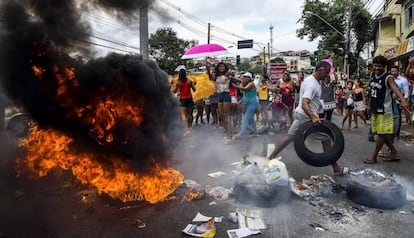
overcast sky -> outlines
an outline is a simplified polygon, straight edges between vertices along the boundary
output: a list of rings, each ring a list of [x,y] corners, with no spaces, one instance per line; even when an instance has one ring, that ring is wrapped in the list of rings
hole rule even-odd
[[[180,38],[193,39],[197,39],[200,44],[207,43],[207,26],[204,27],[197,21],[177,10],[173,5],[177,6],[206,23],[212,23],[210,43],[218,43],[226,46],[230,46],[231,42],[236,43],[242,36],[245,39],[253,39],[254,42],[262,43],[267,49],[267,42],[271,43],[269,26],[273,26],[273,51],[302,50],[306,49],[312,51],[317,48],[317,41],[310,42],[306,39],[302,40],[296,37],[296,30],[302,26],[296,23],[300,17],[304,1],[296,0],[292,1],[280,0],[245,0],[241,1],[233,0],[217,0],[213,1],[199,0],[159,0],[158,5],[163,7],[168,10],[168,13],[183,22],[205,33],[205,35],[195,34],[176,22],[167,24],[173,27],[178,33]],[[237,52],[244,55],[252,50],[244,49]],[[261,47],[255,45],[256,51],[252,51],[256,53],[261,52]],[[230,48],[231,51],[236,51],[237,47]]]
[[[177,34],[179,38],[187,40],[198,40],[200,45],[207,43],[207,36],[208,28],[207,23],[211,23],[211,33],[210,43],[217,43],[222,45],[227,48],[233,55],[240,54],[242,57],[247,56],[256,55],[263,51],[263,45],[268,51],[268,43],[271,43],[269,26],[273,26],[273,41],[272,45],[273,52],[282,51],[295,50],[294,51],[305,50],[313,51],[317,49],[317,40],[310,42],[308,38],[300,39],[296,36],[296,29],[301,28],[301,24],[297,22],[300,18],[305,0],[216,0],[212,1],[202,0],[156,0],[149,12],[149,34],[153,33],[158,29],[162,27],[171,27]],[[97,32],[101,31],[100,36],[105,38],[114,39],[139,48],[139,28],[131,28],[127,30],[121,30],[116,34],[112,34],[108,35],[101,32],[109,32],[104,30],[108,25],[101,19],[98,25]],[[254,45],[254,50],[248,49],[237,50],[237,40],[252,39],[260,45]],[[375,11],[383,0],[370,0],[368,7]]]

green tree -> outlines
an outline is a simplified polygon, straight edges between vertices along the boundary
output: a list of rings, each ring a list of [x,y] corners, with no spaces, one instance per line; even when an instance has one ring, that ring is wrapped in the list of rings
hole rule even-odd
[[[299,20],[304,26],[296,31],[297,36],[302,39],[306,36],[312,41],[319,37],[318,50],[332,52],[334,56],[333,60],[336,65],[342,65],[345,53],[346,45],[345,37],[347,28],[346,21],[348,9],[347,5],[349,0],[329,0],[325,1],[313,0],[306,0],[303,9],[302,15]],[[359,0],[352,1],[350,32],[350,48],[348,57],[350,66],[350,73],[353,74],[357,68],[357,61],[366,44],[374,39],[371,23],[372,16],[364,7],[364,1]],[[326,21],[321,20],[318,15]],[[309,14],[310,11],[315,14]],[[340,35],[337,31],[341,32]]]
[[[246,60],[242,60],[242,61],[237,67],[239,71],[248,71],[251,66],[249,62]]]
[[[256,65],[252,65],[248,70],[250,72],[254,74],[255,75],[259,75],[263,74],[263,66],[261,65],[254,64]]]
[[[185,52],[185,51],[198,43],[194,40],[189,41],[177,38],[177,33],[172,30],[172,28],[160,28],[154,33],[150,35],[149,42],[149,55],[154,58],[157,63],[161,69],[171,74],[178,65],[185,64],[185,60],[180,59]]]

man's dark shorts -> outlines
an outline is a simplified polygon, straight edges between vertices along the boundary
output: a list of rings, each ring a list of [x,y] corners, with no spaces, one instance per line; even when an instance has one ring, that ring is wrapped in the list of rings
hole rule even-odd
[[[194,102],[192,98],[187,98],[183,99],[180,99],[181,107],[194,107],[195,103],[194,105]]]

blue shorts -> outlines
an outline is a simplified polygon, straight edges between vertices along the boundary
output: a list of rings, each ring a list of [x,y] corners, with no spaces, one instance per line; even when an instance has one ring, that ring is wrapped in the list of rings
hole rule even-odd
[[[231,97],[229,92],[221,92],[223,93],[219,93],[218,96],[218,101],[219,103],[226,102],[230,103],[231,101]]]

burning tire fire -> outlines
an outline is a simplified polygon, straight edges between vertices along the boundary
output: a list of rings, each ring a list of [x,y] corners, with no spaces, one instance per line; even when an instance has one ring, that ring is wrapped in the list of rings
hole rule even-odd
[[[365,170],[353,171],[347,182],[346,188],[346,192],[349,199],[357,203],[371,207],[383,209],[394,209],[402,207],[406,201],[406,191],[403,186],[395,181],[392,177],[388,177],[376,171],[367,169]]]
[[[146,201],[153,203],[163,200],[183,182],[183,175],[170,167],[169,157],[179,138],[182,125],[179,119],[179,109],[177,101],[170,91],[171,86],[166,73],[159,68],[156,63],[139,55],[123,55],[111,52],[106,57],[94,58],[85,44],[89,39],[91,31],[88,22],[84,22],[81,12],[102,2],[86,1],[79,7],[77,1],[2,1],[0,8],[1,21],[0,42],[0,61],[1,85],[16,105],[22,106],[35,125],[21,145],[27,149],[26,157],[19,159],[18,174],[23,176],[29,173],[34,177],[46,176],[54,167],[69,170],[83,184],[87,184],[112,197],[124,201]],[[118,1],[105,4],[105,9],[111,12],[123,10],[133,12],[145,3],[138,1],[129,1],[130,5],[114,6]]]

